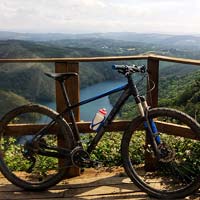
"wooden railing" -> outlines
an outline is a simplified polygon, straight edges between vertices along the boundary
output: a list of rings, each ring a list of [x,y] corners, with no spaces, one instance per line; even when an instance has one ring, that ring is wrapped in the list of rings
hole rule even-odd
[[[152,100],[148,102],[152,107],[156,107],[158,104],[158,95],[159,73],[159,62],[162,61],[178,63],[194,65],[200,65],[200,60],[187,59],[183,58],[170,57],[152,54],[146,54],[142,55],[126,56],[99,57],[95,57],[73,58],[40,58],[8,59],[0,59],[0,63],[29,63],[27,62],[36,63],[34,62],[41,63],[55,63],[55,72],[75,72],[79,73],[79,62],[101,62],[112,61],[143,60],[147,60],[147,66],[150,73],[150,78],[154,81],[155,85],[155,89],[151,92],[151,96]],[[77,103],[80,99],[80,83],[78,77],[74,77],[66,81],[66,87],[69,94],[70,101],[73,103]],[[65,107],[64,100],[61,91],[60,87],[56,82],[56,106],[58,112],[62,111]],[[91,129],[89,129],[89,122],[80,122],[80,112],[79,108],[74,110],[76,121],[80,123],[78,123],[79,128],[82,133],[87,132],[91,132]],[[128,121],[117,121],[112,124],[108,129],[108,131],[118,131],[123,130],[126,125],[127,125]],[[149,96],[147,96],[147,100],[150,100]]]
[[[150,95],[147,95],[148,102],[152,107],[156,107],[158,104],[158,95],[159,73],[159,65],[160,61],[187,64],[200,66],[200,60],[187,59],[183,58],[170,57],[152,54],[144,54],[144,55],[113,57],[93,57],[85,58],[87,57],[81,58],[43,58],[21,59],[0,59],[0,63],[29,63],[27,62],[36,63],[45,63],[43,62],[50,63],[55,63],[55,72],[75,72],[79,73],[79,63],[84,62],[98,62],[117,61],[138,60],[142,60],[147,61],[147,66],[150,73],[150,79],[154,81],[155,87],[151,94],[151,102],[150,99]],[[80,85],[79,78],[74,76],[69,80],[66,81],[66,87],[69,94],[69,97],[72,104],[78,102],[80,98]],[[74,110],[75,118],[78,123],[79,130],[83,133],[88,133],[92,131],[89,127],[89,122],[80,122],[80,112],[79,108]],[[65,105],[60,86],[56,82],[56,106],[58,112],[63,111]],[[128,125],[129,121],[115,121],[106,129],[109,131],[123,131],[126,126]],[[27,127],[23,126],[11,126],[8,134],[17,133],[22,134],[29,129],[34,128],[30,126]],[[175,134],[183,134],[187,137],[188,136],[192,138],[193,137],[187,129],[182,129],[182,131],[177,131],[177,127],[168,127],[168,125],[164,125],[160,124],[167,129],[171,130],[173,129]]]
[[[152,54],[146,54],[142,55],[126,56],[121,56],[101,57],[67,58],[40,58],[8,59],[0,59],[0,63],[29,63],[27,62],[36,63],[55,63],[55,72],[75,72],[79,73],[79,62],[98,62],[117,61],[138,60],[142,60],[147,61],[147,66],[150,73],[150,78],[154,81],[155,85],[155,89],[151,93],[151,100],[149,102],[150,96],[147,96],[148,103],[153,107],[156,107],[158,104],[158,95],[159,73],[159,65],[160,61],[179,63],[185,64],[196,65],[200,65],[200,60],[189,59],[163,56]],[[80,99],[80,83],[78,77],[74,77],[66,81],[66,87],[69,94],[70,101],[73,103],[77,103]],[[78,123],[79,128],[82,133],[87,133],[93,131],[89,127],[89,122],[80,122],[80,112],[79,108],[74,110],[76,120]],[[58,112],[62,111],[65,107],[64,100],[61,91],[60,87],[56,82],[56,106]],[[109,128],[108,126],[108,131],[118,131],[123,130],[126,125],[127,125],[128,121],[115,121]]]

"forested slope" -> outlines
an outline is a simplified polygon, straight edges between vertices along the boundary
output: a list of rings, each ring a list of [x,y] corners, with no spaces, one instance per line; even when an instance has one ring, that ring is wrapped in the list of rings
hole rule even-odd
[[[94,38],[62,39],[63,40],[42,41],[5,40],[0,41],[0,58],[41,58],[64,57],[81,57],[104,56],[134,55],[143,54],[151,52],[163,55],[193,58],[198,58],[198,52],[182,45],[182,48],[177,48],[177,46],[172,48],[157,43],[153,44],[149,42],[133,41],[116,40],[103,38]],[[0,101],[5,103],[0,103],[0,117],[5,111],[4,107],[9,109],[18,105],[30,102],[49,101],[54,100],[54,87],[55,83],[43,74],[44,71],[54,71],[54,63],[0,63]],[[170,104],[175,98],[173,95],[169,97],[162,95],[171,94],[170,90],[172,86],[176,88],[178,83],[176,81],[173,86],[173,81],[182,80],[183,77],[199,69],[198,67],[171,63],[167,63],[161,62],[160,67],[161,87],[166,90],[160,89],[160,94],[162,98],[161,103]],[[81,87],[85,87],[100,81],[117,79],[121,77],[117,73],[113,73],[111,67],[114,62],[103,62],[99,63],[80,63],[80,71]],[[122,63],[133,63],[146,64],[145,61],[132,61]],[[179,93],[183,90],[184,87],[178,89]],[[190,82],[187,82],[187,87],[189,87]],[[179,101],[177,99],[177,107]],[[191,79],[195,79],[192,76]]]

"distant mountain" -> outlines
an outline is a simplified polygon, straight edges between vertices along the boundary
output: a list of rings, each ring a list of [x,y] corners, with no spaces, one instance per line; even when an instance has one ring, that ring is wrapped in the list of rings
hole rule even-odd
[[[14,32],[0,31],[0,40],[21,40],[38,41],[42,41],[59,40],[69,38],[73,37],[72,36],[71,34],[67,35],[69,34],[55,33],[37,33],[20,33]]]
[[[172,36],[161,41],[160,42],[159,44],[166,47],[171,48],[188,49],[193,48],[193,50],[200,50],[200,36],[184,35],[182,36]]]
[[[173,47],[186,48],[195,47],[196,49],[200,49],[200,35],[173,35],[167,34],[149,33],[145,33],[123,32],[98,33],[82,34],[75,34],[53,33],[22,33],[10,32],[0,31],[0,40],[8,40],[12,39],[17,40],[41,41],[51,41],[66,40],[73,39],[71,40],[88,39],[109,39],[125,41],[130,41],[140,43],[146,43],[154,45],[160,45],[169,47]]]

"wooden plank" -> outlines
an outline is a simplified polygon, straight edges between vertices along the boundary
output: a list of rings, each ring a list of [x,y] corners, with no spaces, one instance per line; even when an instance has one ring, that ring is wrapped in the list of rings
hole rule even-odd
[[[84,173],[81,174],[81,176],[75,177],[69,179],[65,179],[55,186],[50,188],[49,190],[54,191],[56,191],[66,189],[76,189],[88,187],[98,187],[106,185],[109,186],[121,185],[132,184],[131,180],[129,179],[125,173],[123,168],[121,167],[112,167],[114,168],[110,170],[106,170],[106,168],[96,169],[91,168],[85,169]],[[3,177],[2,176],[0,172],[1,177],[0,178],[0,186],[6,185],[8,187],[0,187],[0,192],[19,191],[17,192],[23,191],[23,189],[13,185],[5,178]],[[18,176],[23,177],[23,173],[16,173]],[[133,185],[133,188],[138,190],[138,188]]]
[[[46,200],[50,198],[62,198],[64,194],[63,190],[62,192],[57,191],[59,192],[52,193],[51,191],[43,191],[42,193],[40,192],[32,192],[20,191],[16,191],[14,192],[1,192],[0,199],[1,200],[21,200],[30,199],[28,200],[33,199],[46,199]]]
[[[53,187],[48,190],[40,192],[29,192],[22,189],[14,186],[8,182],[4,182],[4,180],[0,179],[0,200],[16,200],[20,199],[25,200],[25,199],[34,200],[53,200],[70,199],[74,200],[87,199],[103,199],[107,200],[116,199],[131,199],[129,200],[136,199],[155,199],[150,197],[135,186],[125,174],[123,168],[114,168],[114,170],[106,170],[104,168],[99,170],[91,169],[86,169],[84,173],[80,177],[76,177],[71,179],[66,179],[61,182],[57,185]],[[188,197],[194,200],[200,199],[198,193]]]
[[[164,131],[169,134],[172,134],[173,132],[173,135],[184,137],[192,139],[199,139],[195,136],[197,135],[191,131],[188,127],[180,125],[178,125],[170,123],[162,122],[158,121],[157,123],[156,121],[157,127],[157,128]],[[12,125],[9,125],[6,131],[6,134],[9,136],[25,135],[31,131],[34,132],[37,130],[41,129],[44,125],[38,125],[14,124],[16,125],[10,124]],[[110,132],[115,132],[120,131],[124,132],[124,131],[127,127],[129,125],[130,121],[114,121],[106,130]],[[91,122],[79,122],[77,123],[81,133],[88,133],[93,132],[89,127],[90,123]],[[52,134],[54,132],[53,128],[52,130]],[[141,127],[140,127],[139,130],[143,128]]]
[[[4,131],[5,131],[5,135],[10,136],[19,136],[30,135],[30,134],[32,135],[39,131],[40,130],[46,125],[43,124],[9,124]],[[52,134],[56,132],[55,131],[57,127],[54,126],[51,130],[50,130]]]
[[[182,125],[178,125],[170,123],[164,122],[156,121],[156,125],[158,129],[158,130],[162,130],[165,134],[166,133],[170,135],[173,135],[182,137],[196,140],[200,140],[199,136],[197,135],[198,133],[196,134],[190,129],[186,126]]]
[[[6,134],[9,136],[18,136],[27,135],[27,133],[33,133],[33,134],[45,126],[45,124],[9,124],[6,129]],[[115,120],[110,124],[106,130],[107,131],[109,132],[124,131],[131,121],[127,120]],[[80,132],[83,133],[91,133],[96,131],[91,130],[90,127],[89,128],[91,122],[77,122],[78,127]],[[56,126],[55,126],[51,129],[52,133],[54,133],[55,132]]]
[[[160,61],[172,62],[177,63],[185,64],[196,65],[200,65],[200,60],[191,59],[183,58],[176,57],[166,56],[153,54],[149,54],[148,57],[148,59],[152,59]]]
[[[129,199],[134,198],[136,194],[140,194],[144,198],[148,196],[145,193],[141,192],[130,180],[126,175],[121,176],[121,172],[123,172],[123,168],[121,168],[116,172],[105,172],[104,169],[102,171],[100,170],[88,169],[86,171],[81,177],[77,177],[70,179],[63,180],[60,184],[56,186],[51,188],[47,191],[39,192],[32,192],[24,191],[20,188],[12,187],[12,190],[1,190],[4,189],[0,187],[0,200],[6,199],[10,200],[23,199],[35,199],[40,200],[44,199],[48,200],[55,199],[96,199],[103,198],[108,199],[118,197],[126,196],[126,198],[130,197]],[[12,184],[7,184],[3,186],[11,189]],[[133,197],[130,196],[133,195]]]
[[[87,188],[81,188],[77,190],[70,190],[70,195],[67,191],[64,196],[66,198],[71,198],[75,197],[80,198],[86,198],[90,197],[92,199],[97,197],[99,198],[103,196],[111,197],[111,196],[113,197],[118,195],[129,194],[133,192],[134,186],[132,189],[130,184],[124,185],[119,185],[115,184],[115,185],[108,186],[106,185],[95,187],[96,186]],[[143,193],[143,197],[148,195]],[[138,192],[138,189],[137,190]]]
[[[77,57],[71,58],[34,58],[14,59],[0,59],[0,63],[20,63],[33,62],[31,63],[38,62],[96,62],[113,61],[132,60],[144,60],[150,58],[148,59],[153,59],[162,61],[178,63],[196,65],[200,65],[200,60],[191,59],[176,57],[165,56],[161,55],[151,54],[138,54],[140,55],[124,56],[118,56],[98,57],[83,57],[75,58]]]
[[[0,59],[0,63],[15,63],[36,62],[59,62],[63,63],[68,62],[74,63],[73,62],[77,63],[78,62],[96,62],[113,61],[130,60],[138,60],[147,59],[148,57],[148,55],[139,54],[141,55],[123,56],[116,56],[98,57],[85,57],[63,58],[33,58],[15,59]]]
[[[0,200],[27,200],[25,199],[34,200],[55,200],[68,199],[72,200],[89,199],[102,199],[109,200],[113,199],[114,200],[119,199],[121,200],[123,198],[131,200],[134,199],[151,199],[148,195],[143,192],[139,191],[133,191],[129,185],[130,189],[127,189],[125,185],[124,188],[119,187],[116,185],[115,187],[103,186],[95,188],[95,187],[91,188],[87,188],[87,187],[79,189],[62,190],[60,191],[55,192],[50,191],[41,193],[41,192],[36,193],[38,192],[33,193],[29,192],[9,192],[5,193],[5,192],[1,193]]]
[[[126,175],[121,175],[121,173],[109,172],[99,170],[90,169],[86,169],[85,173],[79,177],[64,180],[58,185],[49,189],[49,190],[41,192],[33,192],[23,191],[22,189],[14,187],[10,190],[0,190],[0,200],[16,200],[20,199],[25,200],[25,199],[34,200],[57,200],[68,199],[72,200],[89,199],[97,199],[114,200],[129,199],[131,200],[136,199],[140,200],[145,199],[150,199],[148,200],[155,199],[150,197],[135,186]],[[198,193],[186,198],[195,200],[199,199]],[[0,185],[0,189],[7,188],[13,184]]]

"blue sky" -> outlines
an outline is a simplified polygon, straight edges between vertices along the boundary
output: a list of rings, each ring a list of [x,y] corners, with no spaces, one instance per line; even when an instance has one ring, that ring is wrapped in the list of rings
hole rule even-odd
[[[145,33],[149,32],[160,33],[189,34],[200,34],[200,0],[1,0],[0,7],[0,30],[5,31],[30,32],[36,32],[45,33],[49,32],[72,33],[111,32],[122,32],[126,31],[131,32]]]

